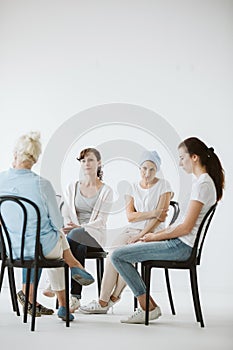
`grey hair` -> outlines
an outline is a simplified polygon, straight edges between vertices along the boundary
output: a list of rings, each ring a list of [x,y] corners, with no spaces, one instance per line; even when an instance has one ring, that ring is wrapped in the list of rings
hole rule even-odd
[[[36,163],[41,153],[42,148],[41,146],[40,137],[40,133],[38,132],[29,132],[29,133],[22,135],[18,140],[15,146],[14,151],[15,155],[16,155],[19,162],[30,161],[28,162]]]

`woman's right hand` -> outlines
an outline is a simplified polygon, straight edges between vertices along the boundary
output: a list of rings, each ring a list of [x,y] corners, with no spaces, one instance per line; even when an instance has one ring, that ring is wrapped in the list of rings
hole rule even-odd
[[[68,234],[72,229],[76,228],[80,228],[82,226],[77,225],[72,222],[68,222],[70,223],[67,223],[67,226],[63,228],[63,232],[66,234]]]

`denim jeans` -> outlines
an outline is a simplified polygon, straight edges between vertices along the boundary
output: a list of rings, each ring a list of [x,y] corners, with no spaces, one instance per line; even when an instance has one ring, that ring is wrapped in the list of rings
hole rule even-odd
[[[153,242],[142,242],[131,244],[118,248],[112,253],[111,258],[112,263],[116,269],[131,289],[136,297],[137,297],[146,293],[146,289],[145,284],[140,275],[133,265],[134,263],[149,260],[167,260],[182,261],[187,260],[190,256],[192,251],[192,247],[188,246],[178,238],[168,240]]]
[[[22,278],[23,282],[21,283],[26,284],[26,280],[27,270],[26,268],[23,268],[22,273]],[[34,269],[35,268],[31,269],[30,279],[30,283],[33,283],[34,281]],[[43,269],[39,269],[38,272],[38,281],[39,281],[41,276],[42,270]]]

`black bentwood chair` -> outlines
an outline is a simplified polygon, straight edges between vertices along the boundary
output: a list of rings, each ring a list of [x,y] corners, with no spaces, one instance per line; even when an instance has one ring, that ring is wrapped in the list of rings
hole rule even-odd
[[[216,209],[218,203],[215,203],[208,211],[201,222],[197,234],[190,258],[186,261],[182,261],[154,260],[146,261],[142,262],[143,274],[146,286],[146,306],[145,325],[149,325],[149,300],[150,292],[151,270],[153,268],[164,268],[167,273],[166,277],[168,285],[170,286],[168,271],[170,269],[189,270],[191,287],[196,318],[197,322],[199,322],[201,327],[204,327],[204,323],[202,314],[198,288],[197,271],[196,267],[200,264],[202,251],[205,238],[210,224]],[[169,294],[169,298],[172,312],[175,316],[175,311],[170,287],[169,286],[170,291]]]
[[[169,215],[168,219],[169,225],[173,224],[179,216],[180,210],[178,202],[174,201],[170,201],[169,207],[169,211],[172,210],[172,211]],[[168,269],[166,268],[164,269],[166,282],[167,288],[167,290],[169,297],[171,309],[173,314],[175,313],[174,308],[173,302],[172,300],[170,284],[169,277]],[[134,297],[134,309],[135,311],[138,305],[137,300],[138,299]],[[143,268],[143,264],[141,264],[141,274],[143,278],[144,274],[143,276],[144,271]],[[136,262],[135,267],[138,268],[138,263],[137,264]]]
[[[46,259],[43,254],[40,242],[41,218],[38,206],[32,201],[26,198],[16,196],[9,195],[5,196],[0,196],[0,220],[2,228],[0,231],[0,237],[2,245],[2,264],[3,273],[6,266],[8,269],[9,283],[12,301],[13,309],[17,313],[18,317],[20,315],[18,306],[15,283],[14,272],[14,268],[26,268],[27,270],[26,290],[23,322],[27,323],[27,316],[29,292],[31,269],[34,269],[34,290],[32,308],[31,331],[35,330],[36,301],[37,297],[38,282],[38,270],[41,268],[57,268],[64,267],[65,281],[66,305],[66,327],[69,327],[69,270],[68,266],[63,259]],[[21,237],[20,252],[20,257],[15,258],[13,254],[14,248],[13,241],[13,234],[10,233],[8,229],[12,223],[12,217],[14,214],[17,221],[19,216],[22,218],[18,228]],[[24,255],[25,245],[28,239],[31,241],[35,237],[33,257],[29,259]],[[26,234],[26,229],[30,218],[35,225],[30,235]],[[7,211],[11,209],[11,223],[7,219]]]

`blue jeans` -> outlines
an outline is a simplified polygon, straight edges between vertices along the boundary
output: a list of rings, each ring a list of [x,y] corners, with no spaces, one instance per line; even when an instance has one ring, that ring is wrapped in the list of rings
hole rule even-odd
[[[22,278],[23,282],[21,283],[26,284],[26,280],[27,270],[26,268],[23,268],[22,273]],[[31,285],[34,281],[34,269],[35,268],[31,269],[30,280]],[[38,281],[39,281],[41,276],[42,270],[43,269],[39,269],[38,272]]]
[[[187,260],[190,256],[192,251],[192,247],[188,246],[178,238],[168,240],[153,242],[142,242],[128,245],[118,248],[112,253],[111,258],[112,263],[116,269],[120,274],[127,284],[131,289],[136,297],[140,296],[146,293],[146,288],[145,284],[140,275],[133,265],[134,263],[149,260],[166,260],[183,261]]]

